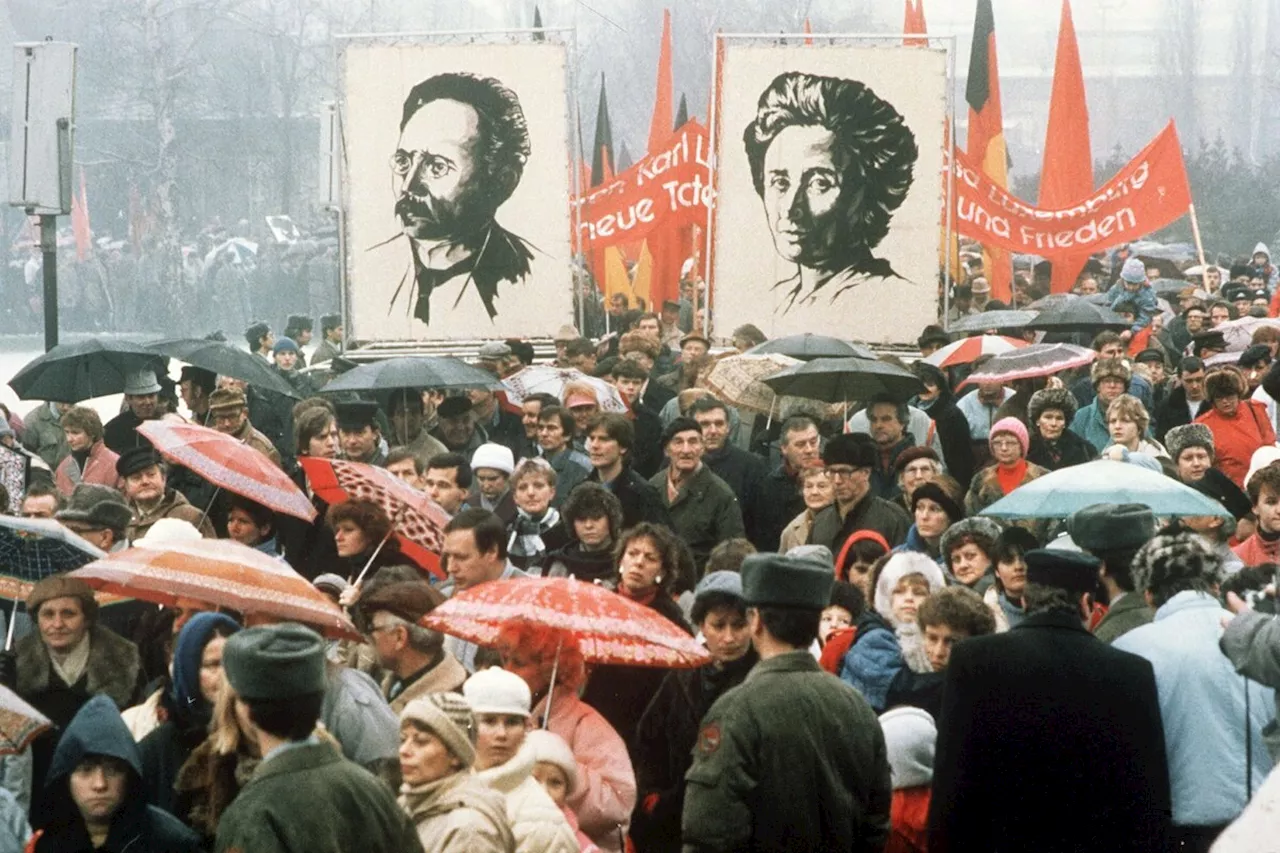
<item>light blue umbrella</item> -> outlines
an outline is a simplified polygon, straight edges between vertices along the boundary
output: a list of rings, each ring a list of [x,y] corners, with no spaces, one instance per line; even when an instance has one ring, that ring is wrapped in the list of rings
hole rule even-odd
[[[1157,517],[1218,516],[1231,517],[1231,513],[1219,502],[1172,478],[1134,464],[1107,460],[1098,460],[1090,463],[1066,467],[1023,485],[982,511],[981,515],[1003,518],[1064,518],[1083,508],[1100,503],[1135,503],[1148,506]]]

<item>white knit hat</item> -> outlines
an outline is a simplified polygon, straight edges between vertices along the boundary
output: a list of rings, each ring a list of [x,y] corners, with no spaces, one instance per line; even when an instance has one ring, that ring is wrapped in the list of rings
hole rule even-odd
[[[527,733],[523,748],[531,753],[535,762],[546,762],[558,766],[565,774],[568,781],[567,795],[572,796],[578,786],[577,762],[568,744],[558,735],[547,730],[539,729]]]
[[[931,594],[945,587],[946,581],[941,569],[935,561],[926,555],[918,552],[899,552],[890,557],[883,567],[876,585],[874,601],[875,610],[887,619],[891,619],[892,611],[892,597],[894,589],[902,578],[912,574],[922,574],[928,583]]]
[[[1256,472],[1280,460],[1280,449],[1273,445],[1265,445],[1255,450],[1251,457],[1249,469],[1244,480],[1244,486],[1247,491],[1249,481]]]
[[[486,443],[479,446],[472,456],[471,467],[473,471],[483,468],[498,470],[510,475],[514,469],[514,460],[512,450],[502,445],[494,443]]]
[[[932,716],[924,710],[909,706],[901,706],[885,713],[878,718],[884,734],[891,775],[892,789],[899,789],[927,785],[932,782],[937,734],[936,724]]]
[[[493,667],[475,672],[463,685],[462,692],[475,714],[505,714],[529,717],[532,699],[530,689],[522,677],[498,667]]]

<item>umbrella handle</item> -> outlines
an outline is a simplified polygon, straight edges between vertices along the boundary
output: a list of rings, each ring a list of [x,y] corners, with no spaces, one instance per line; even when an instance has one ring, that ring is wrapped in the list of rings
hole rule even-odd
[[[11,650],[15,627],[18,608],[18,602],[15,600],[13,604],[13,609],[10,615],[4,649],[6,652]]]
[[[356,586],[360,585],[372,564],[394,532],[395,525],[402,515],[404,508],[402,507],[397,512],[396,516],[392,518],[390,527],[387,533],[379,543],[369,558],[359,574],[352,583]]]
[[[550,681],[548,688],[547,699],[543,717],[542,727],[545,731],[548,727],[555,682],[557,677],[560,652],[563,640],[563,635],[558,636],[556,655]]]
[[[216,500],[221,489],[221,486],[215,486],[215,490],[208,504],[203,512],[204,520],[209,522],[210,514],[213,504]]]

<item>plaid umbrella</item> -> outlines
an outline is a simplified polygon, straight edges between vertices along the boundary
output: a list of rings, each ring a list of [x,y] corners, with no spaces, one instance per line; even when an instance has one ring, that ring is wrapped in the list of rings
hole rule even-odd
[[[299,459],[313,491],[323,500],[332,505],[358,498],[371,500],[383,507],[392,520],[394,533],[403,553],[442,579],[446,576],[440,565],[440,553],[443,543],[443,529],[451,517],[426,495],[417,491],[383,468],[352,461],[303,456]]]
[[[490,581],[460,592],[422,618],[421,625],[481,645],[493,646],[505,624],[519,618],[571,634],[588,663],[675,668],[695,668],[711,661],[706,649],[676,625],[656,611],[598,585],[569,578],[530,578]]]
[[[25,601],[34,584],[51,575],[71,571],[103,556],[103,552],[56,521],[49,519],[32,519],[0,515],[0,597],[12,601]]]
[[[615,388],[604,380],[593,377],[572,368],[560,368],[553,365],[545,364],[527,367],[502,380],[509,401],[519,407],[526,397],[535,393],[547,393],[562,400],[564,386],[571,381],[585,383],[595,389],[601,411],[627,414],[630,410]]]
[[[52,722],[40,712],[7,687],[0,685],[0,755],[15,755],[21,753],[41,734],[52,728]]]
[[[219,487],[252,500],[272,510],[310,521],[316,517],[316,509],[306,495],[282,469],[261,452],[226,434],[195,424],[152,419],[138,426],[137,431],[151,441],[157,451],[166,458],[189,469]]]
[[[82,579],[92,587],[167,606],[177,606],[180,601],[197,601],[213,609],[225,608],[270,620],[303,622],[321,629],[327,636],[360,639],[360,635],[343,611],[284,561],[234,541],[201,539],[192,542],[168,543],[162,547],[136,547],[114,552],[71,573],[71,577]]]
[[[773,412],[777,398],[773,390],[761,381],[787,368],[802,363],[799,359],[776,353],[759,355],[751,354],[730,355],[717,360],[708,371],[700,375],[698,384],[710,391],[718,399],[737,408],[763,413]]]

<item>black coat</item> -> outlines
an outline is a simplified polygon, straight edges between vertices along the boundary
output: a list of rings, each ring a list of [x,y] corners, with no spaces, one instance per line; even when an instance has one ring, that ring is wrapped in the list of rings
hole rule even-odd
[[[742,682],[758,660],[758,656],[752,648],[746,655],[722,668],[710,665],[693,670],[673,670],[666,673],[656,694],[645,710],[637,726],[634,762],[638,794],[630,834],[640,853],[677,853],[681,850],[680,827],[685,787],[685,775],[692,763],[692,752],[697,741],[702,719],[719,696]]]
[[[955,645],[945,676],[930,809],[928,846],[931,853],[982,851],[1164,851],[1171,813],[1170,788],[1162,724],[1153,671],[1149,661],[1117,650],[1091,636],[1073,613],[1035,613],[1007,633],[970,639]]]
[[[1071,466],[1086,463],[1097,458],[1098,452],[1090,442],[1066,428],[1060,439],[1051,446],[1036,430],[1030,440],[1027,461],[1052,471]]]
[[[285,559],[294,570],[310,581],[324,573],[334,573],[345,576],[346,566],[338,555],[332,531],[324,520],[329,504],[318,497],[312,497],[312,503],[318,512],[316,517],[311,523],[287,514],[276,514],[276,541],[281,545]]]
[[[637,728],[641,715],[657,693],[667,671],[661,668],[613,665],[594,666],[581,699],[601,714],[618,733],[626,744],[633,763],[637,760],[635,748]],[[693,634],[679,607],[665,591],[660,590],[649,606],[688,633]]]
[[[208,735],[208,719],[198,715],[184,715],[177,710],[167,690],[160,700],[170,718],[152,731],[138,743],[142,767],[142,779],[148,803],[177,816],[177,794],[174,787],[179,771],[194,749],[201,744]]]
[[[955,404],[954,397],[948,389],[941,389],[939,397],[925,410],[929,416],[934,421],[945,462],[947,472],[959,482],[966,483],[971,480],[976,467],[968,420]]]
[[[631,466],[645,478],[651,478],[663,466],[664,456],[661,439],[664,425],[658,415],[642,406],[636,406],[633,411],[634,417],[633,423],[635,438],[631,455]]]
[[[784,466],[779,465],[763,477],[751,510],[752,523],[746,525],[747,535],[758,551],[774,552],[778,550],[782,531],[795,517],[806,509],[798,484],[786,472]]]
[[[629,465],[624,463],[622,470],[615,480],[606,485],[618,499],[622,508],[622,530],[629,529],[642,521],[646,521],[671,527],[670,518],[659,493],[652,485]],[[598,470],[593,470],[587,480],[593,482],[601,482]]]
[[[1162,404],[1156,408],[1154,429],[1163,445],[1167,433],[1174,427],[1187,425],[1193,421],[1188,408],[1185,387],[1178,384],[1167,396]],[[1211,407],[1207,400],[1202,402],[1197,411],[1197,415],[1202,414]]]
[[[753,507],[762,482],[768,473],[767,468],[762,458],[730,443],[718,450],[706,452],[702,459],[703,463],[732,489],[743,511],[744,523],[749,531],[752,527],[752,519],[747,515]]]
[[[153,446],[149,440],[136,431],[137,426],[143,422],[136,417],[131,409],[126,409],[108,421],[103,428],[103,441],[107,448],[118,454],[140,447],[148,447]]]

